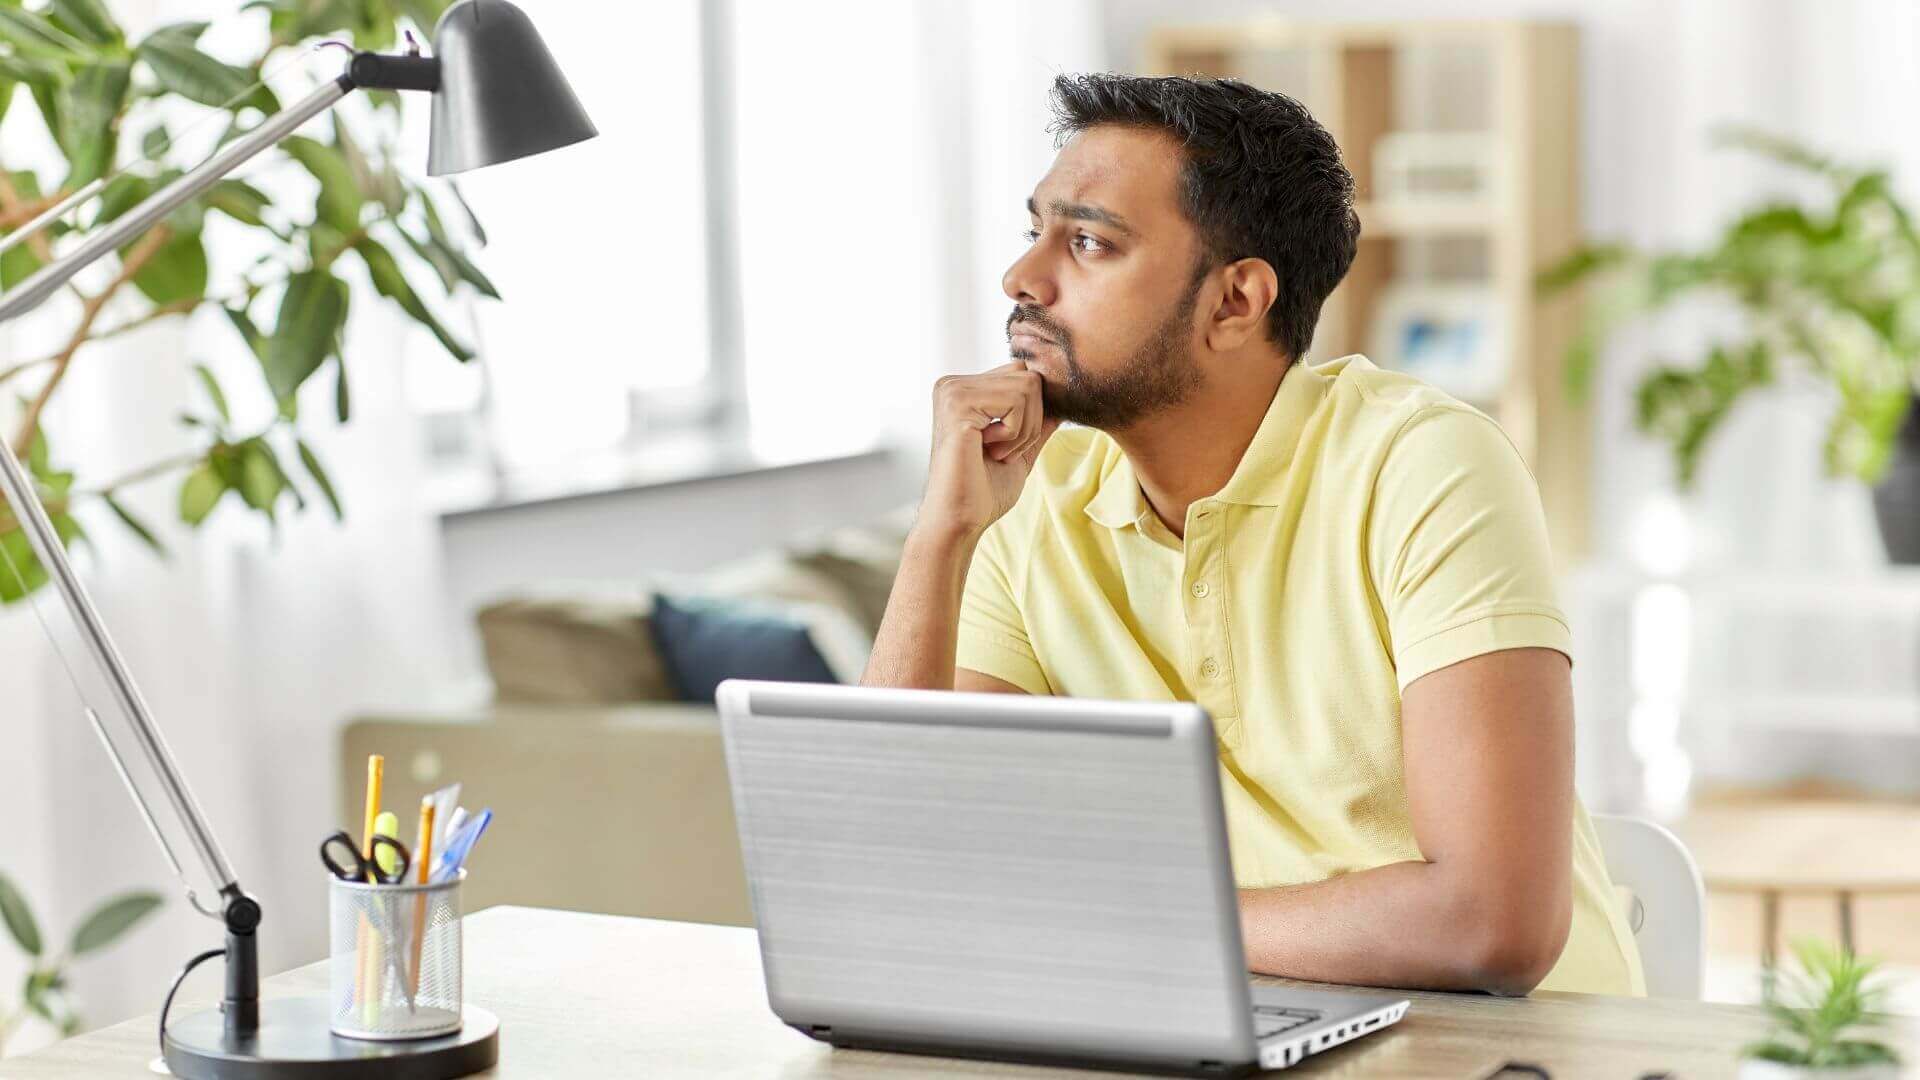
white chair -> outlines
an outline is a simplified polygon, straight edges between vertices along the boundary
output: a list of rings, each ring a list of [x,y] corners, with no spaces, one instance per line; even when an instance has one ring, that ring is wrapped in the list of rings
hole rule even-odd
[[[1628,894],[1628,924],[1633,930],[1640,950],[1647,992],[1650,996],[1701,999],[1705,964],[1705,894],[1698,866],[1682,842],[1670,830],[1652,822],[1630,816],[1591,815],[1611,880]]]

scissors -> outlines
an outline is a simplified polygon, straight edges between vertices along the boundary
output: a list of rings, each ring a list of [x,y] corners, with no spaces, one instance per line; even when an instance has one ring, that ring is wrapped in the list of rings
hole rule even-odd
[[[363,855],[345,830],[339,830],[325,838],[320,847],[320,856],[327,869],[339,879],[349,882],[368,882],[389,885],[404,883],[411,857],[406,847],[396,839],[382,834],[373,835],[369,846],[375,857],[370,860]],[[405,950],[396,942],[395,946],[386,950],[386,962],[405,996],[409,1012],[414,1009],[415,1003],[407,975],[403,954]],[[379,864],[379,850],[383,845],[391,849],[391,872],[383,870]],[[348,858],[344,865],[336,856],[336,849],[345,851]]]
[[[374,858],[365,858],[347,831],[341,830],[327,836],[320,847],[320,856],[329,871],[343,881],[394,885],[404,883],[411,856],[406,847],[394,838],[376,834],[368,847]],[[386,871],[380,866],[379,851],[383,845],[391,850],[392,871]],[[344,864],[335,856],[336,849],[344,849],[348,858]]]

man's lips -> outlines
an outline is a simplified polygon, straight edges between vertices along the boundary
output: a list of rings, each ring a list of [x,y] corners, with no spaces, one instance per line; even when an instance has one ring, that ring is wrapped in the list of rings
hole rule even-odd
[[[1039,345],[1052,345],[1057,344],[1050,338],[1045,336],[1034,330],[1017,325],[1009,331],[1009,343],[1015,346],[1031,347]]]

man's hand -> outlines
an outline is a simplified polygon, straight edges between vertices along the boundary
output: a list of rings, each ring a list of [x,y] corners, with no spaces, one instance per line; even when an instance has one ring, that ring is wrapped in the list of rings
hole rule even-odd
[[[1040,377],[1019,360],[981,374],[943,377],[935,385],[931,461],[926,489],[861,683],[868,686],[952,690],[956,685],[957,624],[968,570],[976,547],[988,527],[1013,507],[1041,450],[1059,422],[1044,417]],[[966,690],[1019,690],[1011,685],[968,671]]]
[[[1013,507],[1041,450],[1060,421],[1044,416],[1040,376],[1019,360],[983,373],[939,378],[934,389],[932,449],[928,480],[915,528],[946,535],[976,536]]]

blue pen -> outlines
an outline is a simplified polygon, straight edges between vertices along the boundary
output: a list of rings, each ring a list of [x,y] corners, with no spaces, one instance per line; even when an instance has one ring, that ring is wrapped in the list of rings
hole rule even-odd
[[[492,820],[491,809],[483,809],[479,814],[466,821],[448,841],[432,877],[434,884],[448,881],[456,877],[473,848]]]

